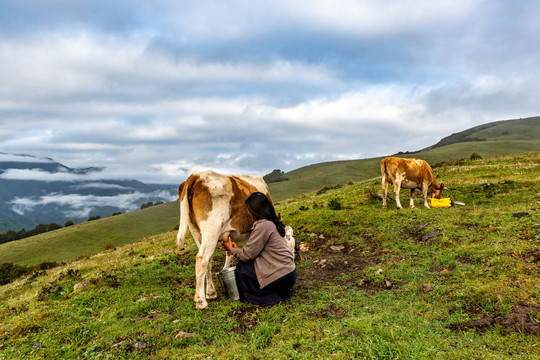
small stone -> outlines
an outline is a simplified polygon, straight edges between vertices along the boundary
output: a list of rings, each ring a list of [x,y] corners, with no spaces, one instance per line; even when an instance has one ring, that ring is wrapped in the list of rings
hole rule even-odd
[[[187,338],[195,336],[195,334],[182,331],[181,331],[175,335],[175,338]]]
[[[422,287],[423,285],[423,290],[425,293],[429,292],[433,290],[433,287],[429,284],[423,284]]]
[[[151,296],[147,297],[143,297],[136,301],[141,302],[151,300],[156,300],[161,298],[161,296]]]
[[[84,284],[82,283],[78,283],[74,285],[73,290],[74,291],[78,290],[79,289],[85,288]]]
[[[375,275],[381,275],[383,273],[383,269],[379,269],[375,271]]]
[[[136,350],[140,350],[144,349],[147,345],[146,343],[139,341],[132,345],[132,347]]]
[[[345,247],[341,245],[340,246],[336,246],[332,245],[334,246],[330,246],[331,249],[335,251],[340,251],[344,249]]]

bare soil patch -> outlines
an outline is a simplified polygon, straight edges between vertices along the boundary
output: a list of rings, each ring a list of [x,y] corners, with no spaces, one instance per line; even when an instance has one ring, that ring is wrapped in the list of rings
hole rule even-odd
[[[258,322],[260,307],[256,305],[246,304],[245,305],[232,311],[229,315],[230,316],[236,319],[236,320],[239,325],[239,331],[245,331],[256,326]]]
[[[309,292],[322,286],[331,285],[338,285],[346,289],[355,288],[362,291],[375,292],[392,287],[385,285],[396,283],[390,279],[384,279],[381,284],[375,283],[371,280],[364,277],[363,272],[365,268],[378,263],[382,255],[381,244],[374,240],[371,234],[358,235],[364,239],[364,244],[358,246],[351,244],[338,242],[329,238],[320,238],[314,237],[302,244],[310,249],[304,253],[304,261],[299,263],[298,278],[295,287],[297,296],[306,296]]]
[[[507,334],[516,331],[521,333],[540,334],[540,324],[535,320],[540,312],[540,307],[536,306],[516,305],[512,309],[508,314],[495,314],[482,317],[478,319],[460,323],[454,323],[447,326],[449,328],[453,330],[466,330],[471,329],[476,331],[483,332],[495,327],[502,327],[503,334]]]

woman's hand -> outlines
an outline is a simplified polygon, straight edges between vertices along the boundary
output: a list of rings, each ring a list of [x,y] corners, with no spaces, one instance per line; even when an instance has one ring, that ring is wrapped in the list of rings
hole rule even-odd
[[[223,242],[222,243],[222,249],[227,251],[230,252],[232,248],[238,248],[238,245],[234,242],[232,242],[230,237],[228,237],[228,240]]]

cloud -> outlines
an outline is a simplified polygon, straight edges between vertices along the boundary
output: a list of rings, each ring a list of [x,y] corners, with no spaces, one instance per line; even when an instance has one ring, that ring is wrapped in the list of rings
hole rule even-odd
[[[491,121],[537,115],[540,44],[537,3],[471,0],[448,1],[409,0],[394,2],[339,0],[249,2],[245,0],[222,2],[204,0],[196,2],[159,0],[152,2],[114,1],[72,2],[6,1],[0,3],[0,151],[31,154],[52,158],[72,168],[94,166],[105,167],[100,175],[92,180],[134,178],[146,182],[179,183],[191,170],[205,168],[231,173],[264,174],[278,168],[287,171],[316,162],[378,156],[428,147],[451,133]],[[70,174],[48,174],[26,171],[3,174],[13,178],[78,179]]]
[[[166,202],[175,200],[177,198],[166,191],[157,191],[150,193],[135,192],[127,194],[120,194],[112,196],[104,196],[54,193],[38,197],[19,197],[12,200],[9,203],[14,211],[21,215],[37,207],[56,205],[61,206],[64,210],[65,217],[72,217],[83,218],[89,216],[93,209],[97,207],[110,207],[123,209],[125,211],[132,211],[139,208],[141,201],[146,201],[150,198],[159,198]]]
[[[117,184],[112,184],[96,182],[91,182],[93,183],[86,183],[72,186],[73,189],[87,189],[91,188],[98,189],[106,189],[125,190],[134,190],[133,188],[119,185]]]
[[[0,163],[5,162],[17,162],[40,163],[53,163],[54,161],[53,159],[47,158],[42,158],[29,155],[21,154],[12,154],[4,153],[0,152]]]

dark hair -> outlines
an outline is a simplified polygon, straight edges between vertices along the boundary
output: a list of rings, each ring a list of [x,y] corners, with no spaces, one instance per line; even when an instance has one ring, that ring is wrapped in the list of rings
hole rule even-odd
[[[272,204],[266,195],[260,192],[253,192],[245,201],[246,206],[251,214],[255,220],[264,219],[271,221],[275,224],[277,230],[281,236],[285,236],[285,225],[279,220],[277,216],[274,208]]]

